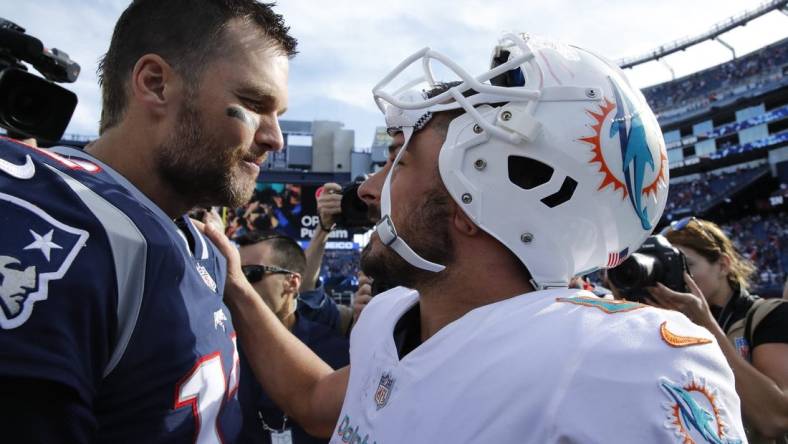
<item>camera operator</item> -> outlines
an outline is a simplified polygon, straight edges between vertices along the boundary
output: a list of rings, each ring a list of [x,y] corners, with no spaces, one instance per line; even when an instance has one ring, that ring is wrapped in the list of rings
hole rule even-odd
[[[319,222],[313,237],[305,251],[306,259],[306,265],[303,280],[300,287],[301,294],[300,299],[305,306],[311,308],[315,315],[322,318],[317,320],[334,327],[343,335],[348,335],[353,317],[353,312],[351,308],[340,304],[334,304],[329,298],[319,279],[319,275],[327,241],[331,232],[341,216],[342,187],[335,183],[326,183],[317,197],[317,207]],[[326,310],[325,305],[334,305],[336,310]]]
[[[664,234],[671,243],[684,253],[691,276],[685,274],[685,280],[690,292],[676,292],[661,284],[648,290],[651,296],[646,299],[652,305],[682,312],[694,322],[708,329],[716,338],[735,376],[736,389],[741,399],[749,443],[783,442],[788,431],[788,327],[788,305],[779,299],[765,300],[748,293],[749,279],[755,268],[740,255],[724,232],[713,222],[688,217],[665,229]]]

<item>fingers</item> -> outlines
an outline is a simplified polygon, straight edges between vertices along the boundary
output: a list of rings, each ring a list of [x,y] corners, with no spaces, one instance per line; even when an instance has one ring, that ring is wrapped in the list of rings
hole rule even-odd
[[[195,226],[209,238],[219,250],[222,255],[228,260],[228,270],[231,266],[231,263],[240,267],[239,253],[235,247],[230,241],[227,236],[211,224],[206,224],[195,220]]]
[[[337,199],[328,199],[318,202],[318,209],[321,213],[326,212],[330,214],[339,213],[341,212],[341,196],[335,195],[329,197]]]
[[[361,313],[372,298],[371,295],[361,294],[354,297],[353,307],[354,315],[354,324],[357,320]]]
[[[196,219],[190,218],[193,224],[200,232],[205,233],[205,223],[201,221]]]
[[[373,281],[372,278],[371,278],[367,276],[360,272],[358,280],[359,283],[359,287],[366,284],[371,285]]]
[[[354,301],[354,305],[366,305],[372,298],[373,297],[369,294],[361,294],[356,297]]]
[[[367,296],[371,297],[372,292],[370,283],[360,283],[357,291],[356,292],[355,297],[358,298],[363,296]]]
[[[338,184],[336,183],[330,182],[325,184],[324,183],[323,189],[324,187],[324,192],[328,191],[334,193],[332,192],[340,193],[342,189],[342,187]]]
[[[341,194],[331,194],[334,193],[338,193],[338,191],[325,190],[318,199],[318,212],[322,224],[329,226],[334,225],[337,221],[342,212],[341,207],[341,201],[342,197]]]
[[[651,288],[647,289],[650,295],[645,298],[647,304],[655,307],[672,310],[676,310],[677,308],[675,302],[670,299],[660,292],[655,286]]]
[[[211,209],[210,211],[206,211],[203,217],[203,222],[207,224],[213,225],[215,227],[220,231],[224,231],[225,227],[224,223],[221,217],[215,209]]]
[[[686,271],[684,274],[684,280],[687,287],[691,292],[693,294],[700,297],[704,297],[702,292],[696,283],[692,278]]]

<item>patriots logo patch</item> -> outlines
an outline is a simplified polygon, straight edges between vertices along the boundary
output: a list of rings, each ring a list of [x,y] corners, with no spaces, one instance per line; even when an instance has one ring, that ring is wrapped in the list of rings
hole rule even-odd
[[[34,303],[47,299],[48,286],[49,282],[62,278],[68,270],[76,256],[85,244],[89,236],[88,232],[65,224],[55,219],[43,210],[29,202],[4,193],[0,193],[0,221],[5,227],[0,234],[0,328],[5,329],[17,328],[26,322],[32,314]]]

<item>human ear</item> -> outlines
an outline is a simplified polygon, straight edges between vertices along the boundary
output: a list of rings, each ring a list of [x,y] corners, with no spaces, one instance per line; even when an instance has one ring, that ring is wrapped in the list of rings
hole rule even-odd
[[[292,274],[288,276],[285,282],[286,286],[286,291],[296,293],[300,287],[302,279],[299,274]]]
[[[726,276],[730,273],[731,269],[732,261],[729,255],[723,253],[718,260],[718,261],[720,268],[721,273],[722,273]]]
[[[155,115],[162,116],[167,114],[167,106],[172,99],[172,92],[174,77],[174,72],[169,64],[162,58],[155,54],[145,54],[137,60],[131,75],[131,95],[133,99]]]
[[[466,213],[455,204],[453,204],[454,208],[452,220],[453,226],[462,234],[468,236],[474,236],[479,233],[480,229],[470,218]]]

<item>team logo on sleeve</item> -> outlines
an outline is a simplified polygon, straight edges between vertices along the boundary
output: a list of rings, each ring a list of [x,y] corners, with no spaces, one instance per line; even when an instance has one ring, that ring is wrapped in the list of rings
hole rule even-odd
[[[89,236],[87,232],[67,225],[55,219],[40,208],[24,200],[0,192],[0,220],[5,225],[0,233],[0,328],[11,329],[21,326],[29,319],[35,302],[47,299],[48,283],[63,277]]]
[[[709,386],[703,378],[696,378],[690,371],[683,384],[675,383],[666,378],[660,378],[660,387],[669,400],[663,405],[667,412],[668,419],[664,425],[668,428],[674,430],[676,436],[682,444],[706,443],[713,444],[740,444],[741,440],[728,436],[728,428],[723,419],[727,414],[719,398],[719,394],[717,390]]]
[[[660,326],[660,335],[664,342],[673,347],[677,348],[698,345],[704,345],[714,342],[707,338],[690,336],[685,336],[677,334],[669,330],[667,326],[667,321],[664,321]]]
[[[580,297],[556,298],[556,302],[569,303],[577,305],[596,308],[606,313],[611,314],[622,312],[626,312],[646,307],[646,305],[634,302],[604,299],[596,297],[592,297],[578,296]]]
[[[391,377],[390,373],[383,373],[380,380],[379,384],[374,397],[376,405],[378,410],[386,406],[390,397],[393,386],[395,380]]]

